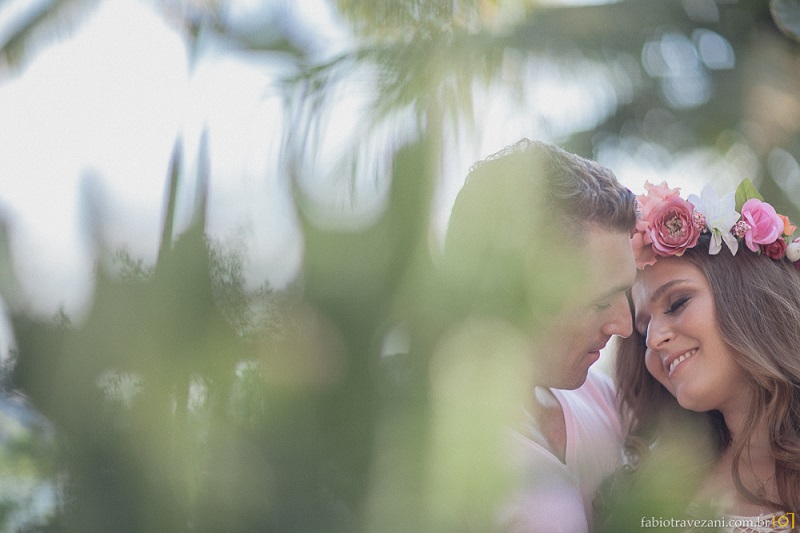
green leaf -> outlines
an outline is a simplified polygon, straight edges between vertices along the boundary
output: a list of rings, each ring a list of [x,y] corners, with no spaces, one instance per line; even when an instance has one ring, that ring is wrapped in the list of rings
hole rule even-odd
[[[735,194],[736,210],[740,212],[744,203],[748,200],[754,198],[764,201],[763,197],[760,194],[752,183],[749,178],[745,178],[738,186]]]

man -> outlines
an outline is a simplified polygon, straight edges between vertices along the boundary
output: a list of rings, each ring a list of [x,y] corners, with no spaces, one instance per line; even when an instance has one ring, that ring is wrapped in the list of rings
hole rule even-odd
[[[524,483],[499,513],[502,528],[514,531],[587,532],[592,524],[592,501],[600,482],[621,464],[622,433],[611,382],[603,373],[589,369],[613,335],[630,336],[632,329],[627,293],[635,278],[635,265],[629,239],[636,221],[635,195],[619,184],[611,171],[593,162],[544,143],[523,140],[474,166],[453,208],[445,245],[445,262],[466,312],[500,316],[527,332],[531,338],[531,393],[526,406],[526,420],[514,434],[514,465],[525,472]]]

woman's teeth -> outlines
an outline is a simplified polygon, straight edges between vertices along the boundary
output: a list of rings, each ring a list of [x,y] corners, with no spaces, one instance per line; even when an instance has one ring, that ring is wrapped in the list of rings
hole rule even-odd
[[[696,353],[697,349],[694,349],[684,354],[672,361],[669,368],[670,373],[681,363]]]

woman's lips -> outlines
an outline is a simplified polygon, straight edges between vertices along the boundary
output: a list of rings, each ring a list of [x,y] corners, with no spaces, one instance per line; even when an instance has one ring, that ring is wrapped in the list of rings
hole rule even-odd
[[[670,375],[671,377],[678,367],[685,361],[691,357],[696,353],[698,349],[696,348],[685,352],[680,355],[673,358],[669,365],[667,369],[669,377]]]

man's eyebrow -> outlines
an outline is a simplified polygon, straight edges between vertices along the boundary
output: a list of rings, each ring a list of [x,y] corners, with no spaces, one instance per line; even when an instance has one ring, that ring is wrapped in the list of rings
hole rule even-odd
[[[613,288],[599,295],[592,300],[595,302],[600,301],[610,297],[620,292],[627,293],[630,291],[631,287],[630,285],[620,285]]]

